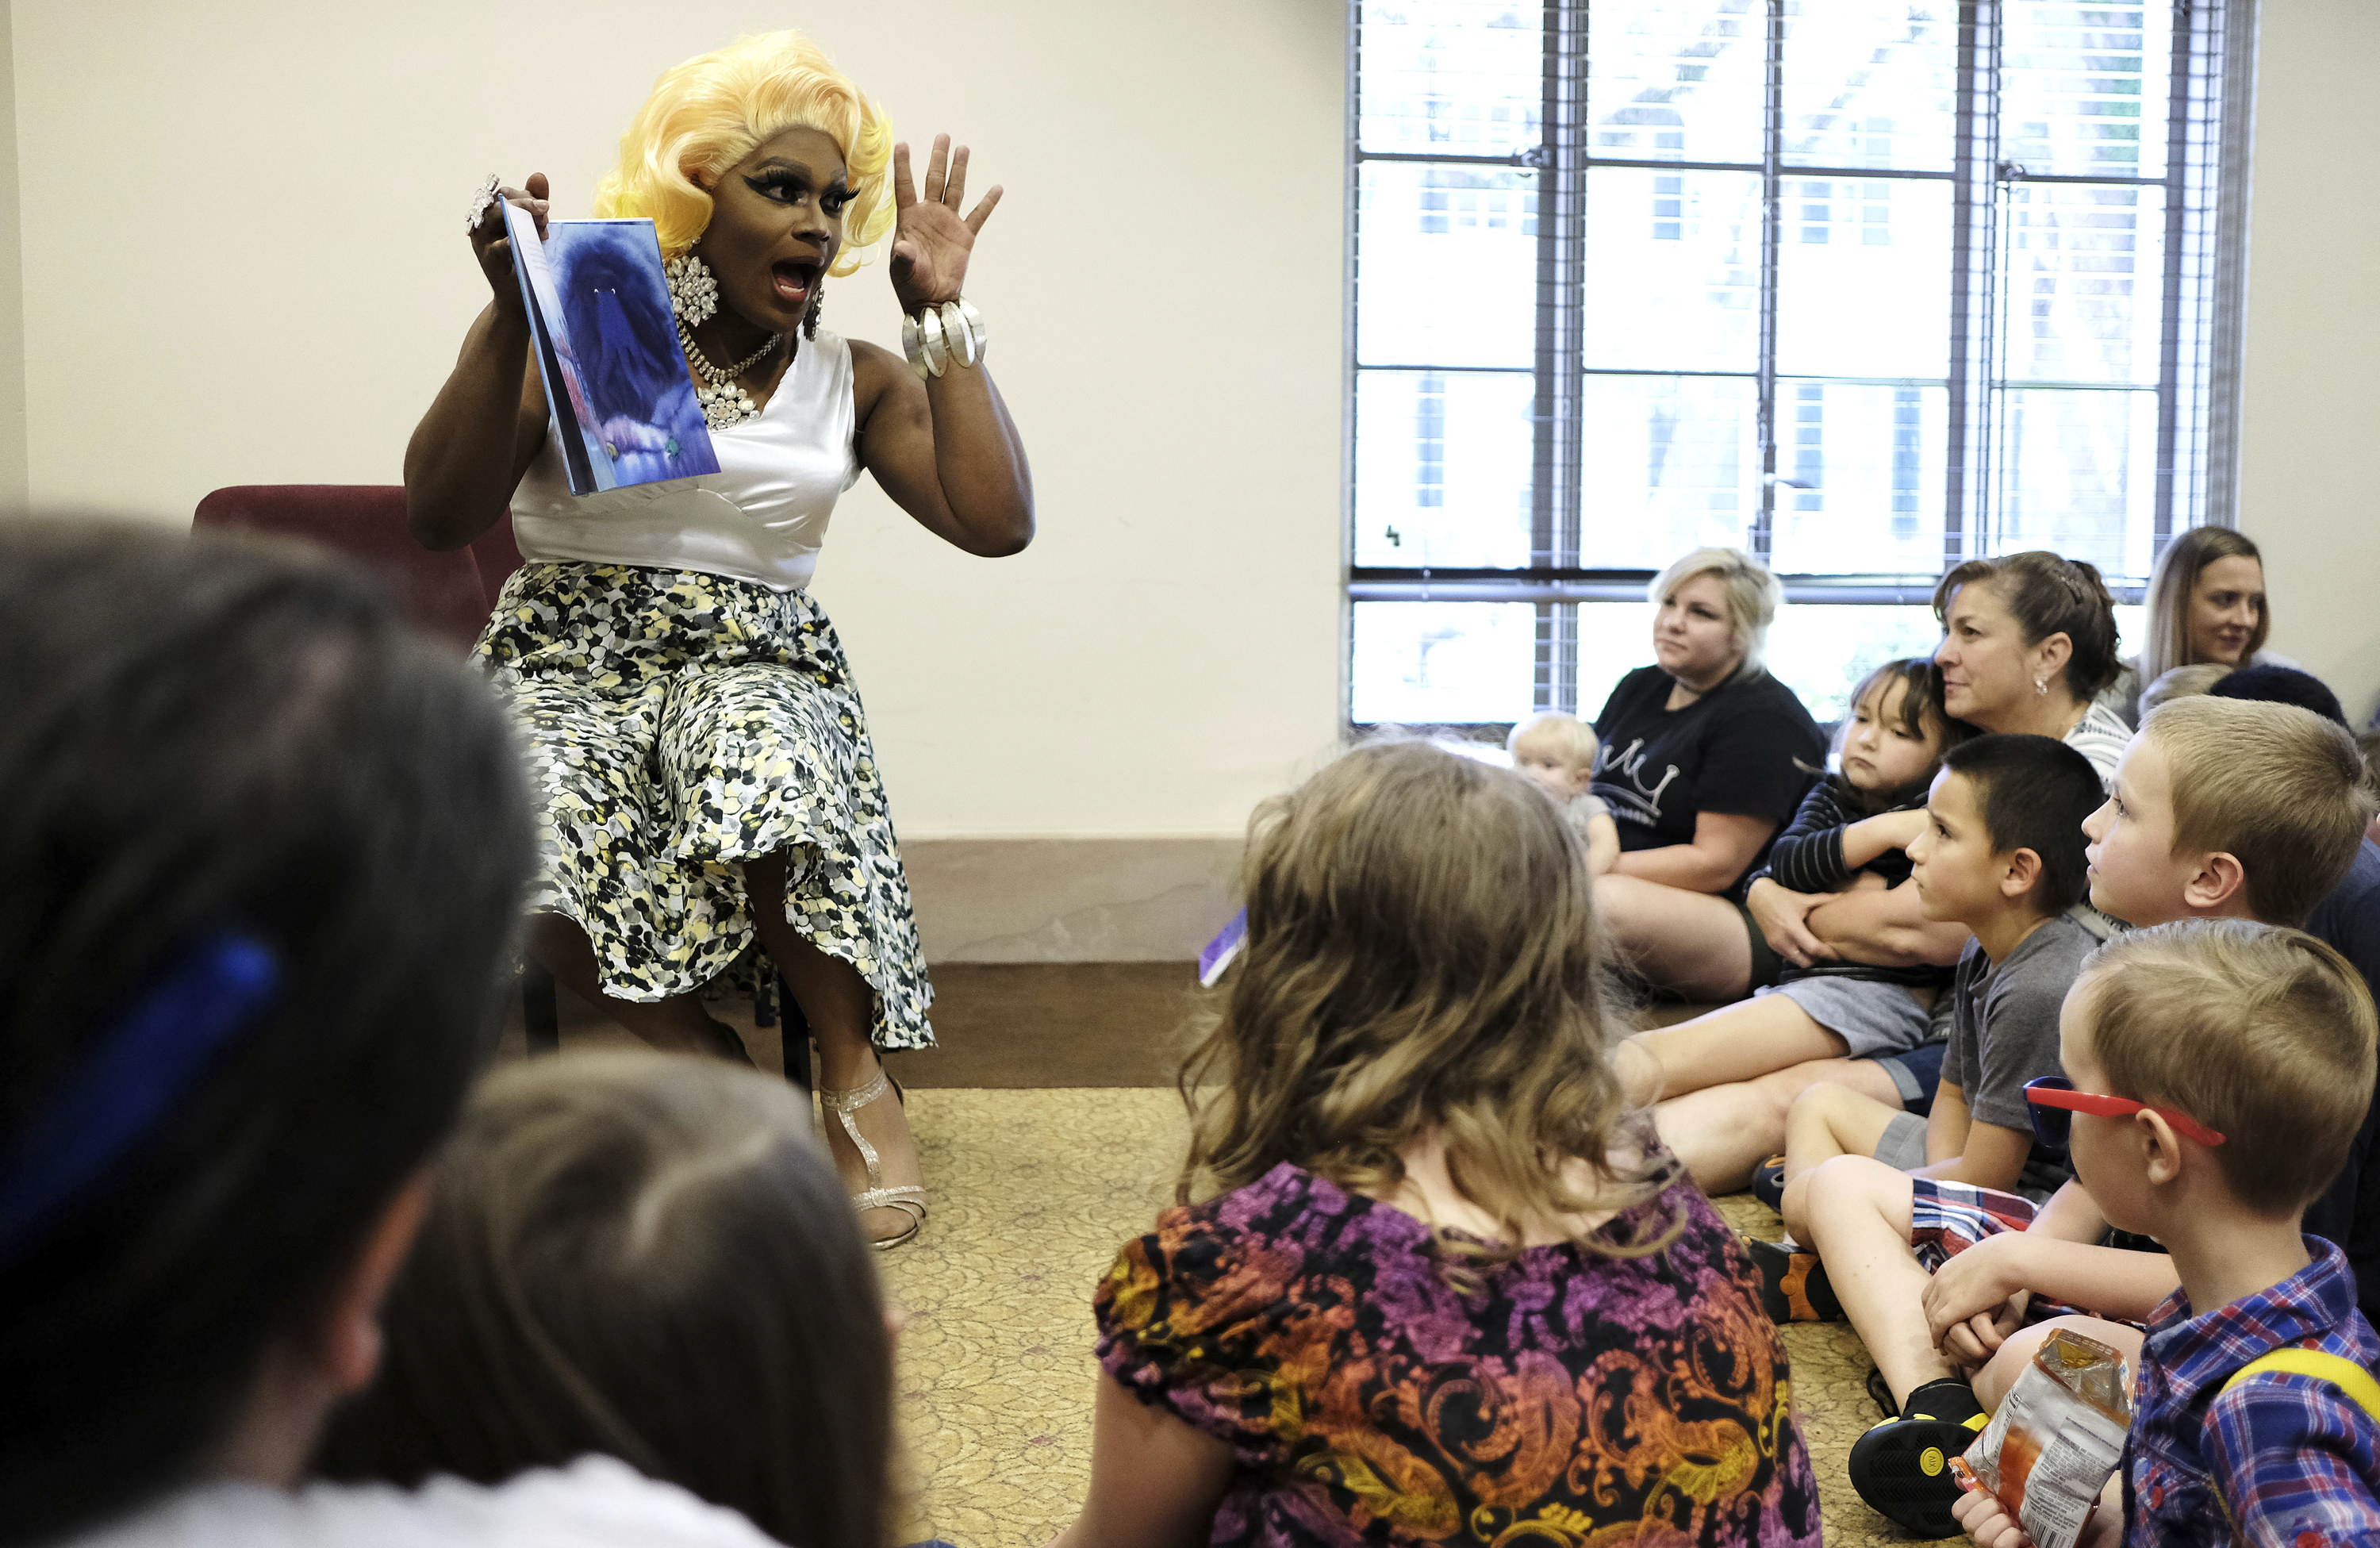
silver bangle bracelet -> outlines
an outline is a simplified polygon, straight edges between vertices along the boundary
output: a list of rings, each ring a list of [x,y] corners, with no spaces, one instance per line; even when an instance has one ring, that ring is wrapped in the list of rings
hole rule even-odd
[[[924,381],[940,376],[953,364],[972,368],[982,362],[988,344],[988,329],[978,310],[961,299],[929,307],[916,316],[903,315],[902,346],[911,369]]]

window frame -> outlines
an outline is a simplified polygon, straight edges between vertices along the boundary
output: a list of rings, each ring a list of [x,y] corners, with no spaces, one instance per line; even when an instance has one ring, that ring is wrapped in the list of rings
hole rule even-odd
[[[1758,369],[1712,373],[1755,383],[1759,502],[1746,546],[1767,559],[1779,496],[1779,457],[1792,457],[1792,400],[1780,397],[1776,340],[1780,239],[1788,220],[1786,182],[1828,181],[1843,203],[1841,181],[1949,181],[1952,186],[1949,408],[1941,569],[1933,573],[1779,574],[1788,603],[1908,605],[1930,603],[1937,576],[1965,557],[2002,551],[1989,537],[2003,463],[1994,396],[2023,385],[1996,371],[1993,302],[2001,279],[2002,187],[2072,185],[2157,187],[2165,196],[2152,556],[2190,525],[2234,525],[2245,222],[2219,217],[2244,206],[2258,0],[2174,0],[2164,170],[2159,177],[2034,174],[2000,156],[1998,100],[2002,18],[2000,0],[1959,0],[1956,145],[1949,172],[1786,165],[1783,147],[1783,55],[1789,0],[1755,0],[1764,21],[1764,157],[1756,164],[1595,154],[1588,144],[1586,43],[1590,0],[1544,0],[1540,142],[1508,155],[1365,150],[1360,140],[1364,0],[1350,0],[1344,268],[1342,709],[1352,709],[1354,606],[1369,602],[1531,603],[1537,617],[1533,707],[1591,715],[1600,706],[1577,704],[1578,603],[1642,600],[1656,570],[1586,565],[1581,545],[1583,382],[1593,374],[1644,374],[1584,365],[1585,192],[1589,169],[1629,168],[1658,176],[1700,170],[1760,173],[1763,189]],[[1358,197],[1369,163],[1408,163],[1533,174],[1537,181],[1536,336],[1529,565],[1524,568],[1366,566],[1355,563],[1357,385],[1365,372],[1463,372],[1474,369],[1423,360],[1360,363],[1357,347]],[[2119,604],[2143,601],[2145,575],[2107,576]]]

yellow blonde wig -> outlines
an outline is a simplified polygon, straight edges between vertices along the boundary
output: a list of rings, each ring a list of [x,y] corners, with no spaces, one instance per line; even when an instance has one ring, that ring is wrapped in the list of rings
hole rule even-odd
[[[702,235],[712,215],[711,184],[764,141],[793,127],[815,128],[834,139],[846,165],[846,183],[855,195],[844,214],[845,244],[828,274],[844,277],[859,269],[862,250],[884,236],[895,220],[889,180],[892,138],[888,118],[807,37],[791,30],[741,39],[725,48],[698,56],[663,73],[622,140],[619,164],[598,186],[593,212],[600,218],[651,218],[665,260],[683,253]]]

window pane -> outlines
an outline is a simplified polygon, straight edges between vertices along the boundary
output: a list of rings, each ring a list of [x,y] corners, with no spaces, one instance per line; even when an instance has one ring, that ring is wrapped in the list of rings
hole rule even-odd
[[[1581,538],[1584,563],[1590,567],[1659,568],[1696,545],[1742,543],[1758,507],[1757,395],[1750,379],[1591,375],[1584,379]]]
[[[2117,0],[2113,3],[2079,3],[2075,0],[2003,0],[2000,154],[2035,174],[2164,177],[2172,36],[2169,0]]]
[[[1772,529],[1771,566],[1780,574],[1935,574],[1941,568],[1949,394],[1946,388],[1815,384],[1788,380],[1779,382],[1777,393],[1778,474]]]
[[[1375,162],[1363,164],[1357,184],[1357,349],[1362,364],[1534,367],[1536,311],[1536,179],[1531,174],[1467,167]]]
[[[1772,674],[1792,689],[1812,715],[1823,724],[1839,720],[1848,710],[1851,692],[1868,673],[1889,659],[1933,655],[1941,635],[1929,606],[1791,603],[1779,608],[1768,636],[1767,664]]]
[[[1951,185],[1945,181],[1863,178],[1814,179],[1791,177],[1781,180],[1777,368],[1787,374],[1944,378],[1949,372]]]
[[[1760,178],[1751,174],[1696,172],[1667,174],[1623,168],[1595,168],[1587,177],[1585,275],[1584,288],[1585,364],[1606,369],[1753,371],[1757,370],[1761,215]]]
[[[2145,575],[2146,552],[2154,527],[2156,395],[2146,391],[2077,391],[2007,389],[1995,394],[2000,443],[2000,515],[1988,552],[2046,548],[2091,563],[2111,576]]]
[[[1541,7],[1513,5],[1508,0],[1372,0],[1358,6],[1359,142],[1366,152],[1445,151],[1460,154],[1504,154],[1541,143],[1543,12]]]
[[[1588,153],[1604,157],[1759,163],[1762,155],[1766,24],[1760,8],[1725,0],[1596,0],[1588,8]]]
[[[2003,374],[2010,379],[2155,385],[2158,379],[2163,289],[2164,189],[2151,187],[2011,183],[2004,185],[2003,309],[2007,343]]]
[[[1513,721],[1529,714],[1534,700],[1536,608],[1530,603],[1365,603],[1354,605],[1351,719],[1357,724],[1421,724]]]
[[[1528,374],[1364,372],[1357,376],[1354,564],[1374,567],[1450,566],[1524,567],[1531,558],[1534,377]]]
[[[1656,610],[1645,602],[1586,603],[1576,605],[1576,633],[1578,654],[1577,714],[1592,723],[1622,675],[1655,662],[1650,641]]]
[[[1784,165],[1933,171],[1949,171],[1953,159],[1958,42],[1956,0],[1926,4],[1902,0],[1804,0],[1798,8],[1789,4],[1783,57]]]

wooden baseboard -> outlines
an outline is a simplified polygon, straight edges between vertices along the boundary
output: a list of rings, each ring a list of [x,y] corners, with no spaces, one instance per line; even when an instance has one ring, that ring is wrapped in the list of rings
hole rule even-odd
[[[903,842],[902,852],[917,908],[924,954],[929,963],[1120,962],[1181,961],[1194,958],[1231,916],[1242,841],[1237,836],[1137,837],[1018,836],[982,838],[930,838]]]

